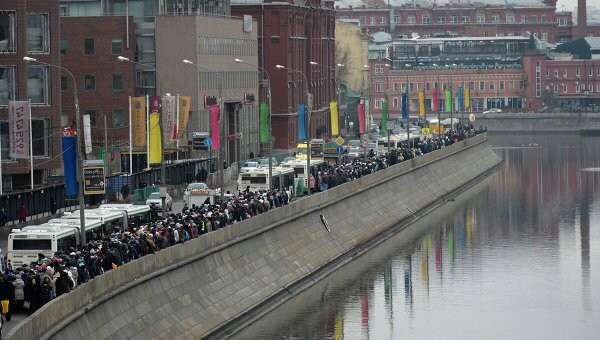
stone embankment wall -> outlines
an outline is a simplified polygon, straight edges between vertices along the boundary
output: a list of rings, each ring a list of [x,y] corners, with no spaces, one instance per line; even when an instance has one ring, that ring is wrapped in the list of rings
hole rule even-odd
[[[109,272],[46,305],[7,334],[9,339],[107,339],[193,339],[225,336],[305,288],[366,250],[398,229],[399,224],[405,224],[450,199],[496,169],[502,160],[488,147],[486,135],[480,135],[446,148],[400,164],[318,194],[298,200],[287,206],[202,236],[192,241],[165,249],[154,255],[147,256]]]

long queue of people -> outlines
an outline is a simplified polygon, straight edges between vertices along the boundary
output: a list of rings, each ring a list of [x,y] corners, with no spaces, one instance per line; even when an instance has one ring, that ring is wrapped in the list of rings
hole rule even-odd
[[[165,248],[188,241],[207,233],[289,204],[292,194],[285,190],[280,190],[253,192],[246,190],[234,195],[228,195],[225,201],[212,204],[206,202],[201,205],[184,206],[181,212],[169,214],[164,220],[155,215],[146,223],[137,228],[115,228],[112,233],[99,240],[94,240],[65,252],[60,251],[53,254],[39,254],[37,261],[5,272],[0,274],[0,301],[2,301],[2,313],[9,322],[13,313],[32,313],[51,300],[75,289],[80,285],[108,271],[113,270],[124,264],[149,254],[153,254]],[[314,177],[314,191],[323,191],[359,178],[401,162],[444,147],[483,131],[475,131],[471,124],[457,126],[456,130],[438,137],[421,140],[413,145],[405,144],[401,147],[379,155],[371,154],[342,164],[321,166],[310,175]]]

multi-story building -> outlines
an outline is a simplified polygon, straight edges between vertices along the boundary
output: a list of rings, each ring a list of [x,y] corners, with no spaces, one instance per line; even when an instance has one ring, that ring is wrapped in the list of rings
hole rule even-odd
[[[556,0],[543,0],[539,3],[522,5],[508,1],[503,5],[487,4],[481,2],[451,3],[439,4],[435,2],[427,3],[412,3],[395,6],[380,5],[342,8],[338,7],[337,12],[338,19],[344,20],[357,21],[361,27],[367,27],[371,33],[378,31],[384,31],[390,33],[396,38],[410,38],[418,36],[425,38],[442,37],[490,37],[519,36],[529,32],[542,41],[550,43],[560,43],[587,36],[600,36],[600,25],[587,25],[585,10],[578,12],[579,21],[576,27],[573,23],[573,17],[570,11],[557,11]],[[579,8],[586,8],[586,0],[579,0]]]
[[[56,174],[62,167],[61,146],[60,141],[61,127],[60,70],[51,66],[24,62],[22,57],[29,56],[48,64],[60,65],[59,42],[59,15],[58,0],[23,1],[19,0],[5,0],[0,3],[0,127],[2,187],[6,191],[29,187],[31,178],[30,159],[9,159],[8,116],[8,101],[31,101],[31,130],[33,158],[33,185],[41,184],[50,175]]]
[[[272,88],[272,129],[275,150],[293,150],[299,141],[298,105],[308,101],[311,108],[309,138],[328,138],[331,134],[329,108],[336,95],[335,76],[335,13],[332,1],[309,0],[300,5],[291,0],[283,1],[268,1],[261,2],[232,1],[231,9],[233,16],[251,15],[258,23],[258,65],[266,71]],[[261,101],[266,101],[264,88],[261,92]],[[275,66],[285,66],[284,70]]]

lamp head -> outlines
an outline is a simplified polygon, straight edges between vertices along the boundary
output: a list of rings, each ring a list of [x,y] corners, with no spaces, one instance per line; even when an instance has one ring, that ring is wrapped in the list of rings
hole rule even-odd
[[[362,67],[367,69],[371,67],[368,65],[362,65],[364,66]]]
[[[344,67],[345,65],[341,63],[337,63],[336,66],[340,67]]]
[[[234,60],[235,63],[243,63],[244,61],[242,59],[236,58]]]
[[[130,59],[126,57],[122,56],[118,56],[117,59],[122,62],[125,61],[130,61]]]
[[[318,63],[313,61],[310,61],[310,65],[318,65]]]
[[[186,59],[183,59],[182,62],[186,64],[193,64],[191,65],[195,64],[191,61]]]
[[[285,69],[285,66],[278,64],[275,66],[277,69]]]
[[[23,56],[23,60],[27,62],[35,62],[38,60],[35,58],[29,57],[25,56],[24,58]]]

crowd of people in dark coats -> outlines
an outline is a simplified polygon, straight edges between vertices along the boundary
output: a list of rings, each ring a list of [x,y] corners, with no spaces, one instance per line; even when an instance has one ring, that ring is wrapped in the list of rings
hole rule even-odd
[[[136,227],[114,228],[111,233],[98,240],[92,240],[85,245],[71,248],[67,251],[59,251],[54,254],[39,254],[37,261],[14,268],[7,268],[5,272],[0,274],[0,300],[8,301],[8,309],[2,311],[6,321],[10,321],[13,313],[32,313],[51,300],[69,292],[97,276],[144,256],[192,239],[207,233],[289,204],[293,196],[289,191],[277,189],[269,192],[265,191],[253,192],[246,190],[234,195],[228,194],[224,202],[206,203],[200,205],[184,206],[181,212],[169,214],[164,220],[153,214],[150,220]],[[484,131],[475,130],[471,124],[459,124],[455,129],[436,138],[423,139],[413,143],[406,143],[388,153],[376,154],[372,152],[366,156],[357,158],[342,164],[320,166],[311,173],[315,181],[314,191],[323,191],[359,178],[401,162],[444,147]]]

